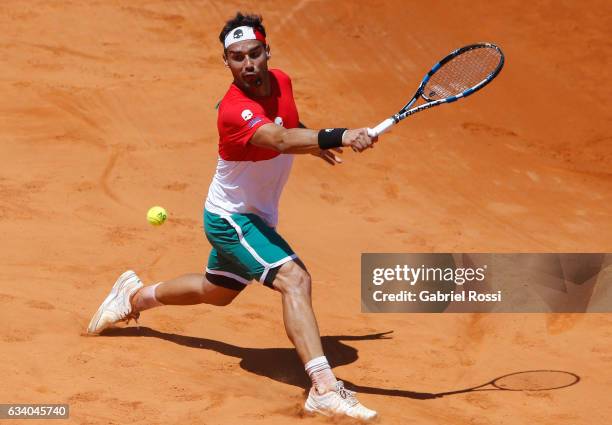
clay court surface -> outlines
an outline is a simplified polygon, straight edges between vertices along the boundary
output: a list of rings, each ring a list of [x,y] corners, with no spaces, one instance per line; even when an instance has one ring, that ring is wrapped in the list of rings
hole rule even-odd
[[[374,125],[405,103],[428,68],[451,49],[477,41],[493,41],[503,47],[508,63],[496,81],[472,98],[410,117],[363,155],[346,152],[342,166],[332,167],[313,157],[299,157],[282,199],[280,230],[307,264],[314,280],[314,301],[328,358],[348,387],[358,389],[362,402],[380,412],[379,424],[498,424],[603,425],[611,422],[612,315],[481,314],[381,315],[360,313],[360,253],[366,252],[612,252],[612,119],[608,70],[612,48],[611,2],[510,2],[300,1],[217,2],[202,1],[3,1],[0,5],[0,137],[2,157],[0,187],[0,403],[69,403],[74,424],[299,424],[352,423],[302,415],[306,375],[282,327],[280,295],[256,284],[229,306],[164,307],[142,314],[140,325],[99,337],[82,336],[89,319],[119,274],[131,267],[148,283],[203,269],[210,248],[202,233],[201,209],[217,159],[216,105],[230,84],[217,37],[223,22],[239,9],[263,13],[272,50],[272,65],[291,74],[301,120],[311,127]],[[507,373],[537,369],[556,369],[576,373],[581,380],[571,387],[547,392],[469,391],[443,397],[439,394],[470,388]],[[144,219],[151,205],[163,205],[171,213],[165,226],[153,228]]]

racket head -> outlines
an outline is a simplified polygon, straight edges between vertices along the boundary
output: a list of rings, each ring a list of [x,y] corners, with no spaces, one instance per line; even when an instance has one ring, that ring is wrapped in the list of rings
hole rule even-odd
[[[490,384],[499,389],[509,391],[536,391],[553,390],[572,386],[580,381],[580,377],[573,373],[564,371],[552,370],[532,370],[512,373],[496,378]]]
[[[503,51],[493,43],[482,42],[462,47],[452,52],[436,64],[425,76],[419,88],[420,95],[426,102],[434,102],[439,101],[452,102],[462,97],[466,97],[487,85],[497,76],[502,69],[505,61]]]

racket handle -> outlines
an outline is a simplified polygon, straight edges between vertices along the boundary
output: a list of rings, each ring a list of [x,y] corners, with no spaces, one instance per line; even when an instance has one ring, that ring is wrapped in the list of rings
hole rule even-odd
[[[388,118],[382,122],[372,129],[368,128],[368,135],[371,137],[376,137],[382,134],[388,130],[389,128],[395,124],[395,122],[392,118]]]

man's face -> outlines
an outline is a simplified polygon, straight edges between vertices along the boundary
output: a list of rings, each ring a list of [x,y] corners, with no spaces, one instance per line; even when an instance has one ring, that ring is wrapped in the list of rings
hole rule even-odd
[[[224,54],[224,60],[226,64],[230,69],[236,82],[244,89],[251,90],[255,90],[262,85],[268,72],[267,63],[269,51],[269,47],[264,45],[260,40],[244,40],[233,44],[228,47]]]

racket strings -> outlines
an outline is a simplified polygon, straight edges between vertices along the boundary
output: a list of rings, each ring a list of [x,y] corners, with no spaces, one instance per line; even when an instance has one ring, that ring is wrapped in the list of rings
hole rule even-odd
[[[432,75],[423,90],[423,96],[429,100],[436,100],[456,96],[475,86],[484,80],[498,68],[500,64],[502,55],[496,49],[488,47],[483,47],[466,51],[447,62],[436,72]]]

